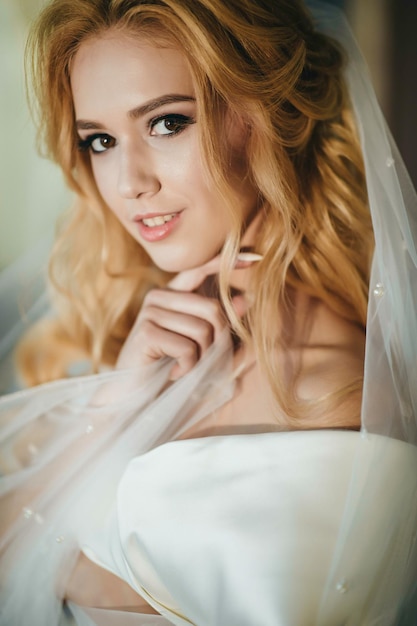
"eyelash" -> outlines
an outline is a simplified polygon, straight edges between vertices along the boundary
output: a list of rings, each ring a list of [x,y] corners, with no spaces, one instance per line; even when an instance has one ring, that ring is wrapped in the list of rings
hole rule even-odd
[[[83,139],[79,139],[78,143],[78,147],[79,151],[84,152],[90,150],[95,154],[99,154],[103,152],[106,152],[108,148],[104,150],[100,151],[94,150],[92,146],[93,142],[97,139],[107,139],[111,140],[113,139],[110,135],[103,133],[95,133]]]
[[[173,122],[178,124],[180,128],[172,132],[159,135],[155,135],[161,137],[172,137],[181,133],[186,127],[195,123],[195,119],[187,115],[177,114],[167,114],[169,115],[164,115],[154,118],[149,122],[148,126],[151,132],[157,124],[163,121]]]
[[[175,136],[184,131],[186,127],[195,123],[195,119],[189,116],[178,114],[169,114],[160,116],[159,116],[150,120],[148,124],[148,128],[150,131],[151,136],[170,138]],[[95,133],[83,139],[79,139],[78,144],[78,148],[82,153],[89,150],[94,154],[100,154],[105,152],[113,146],[109,146],[107,149],[101,150],[96,150],[91,146],[96,139],[114,140],[114,138],[105,133]],[[171,122],[178,124],[179,128],[171,132],[152,135],[152,132],[157,125],[162,121]]]

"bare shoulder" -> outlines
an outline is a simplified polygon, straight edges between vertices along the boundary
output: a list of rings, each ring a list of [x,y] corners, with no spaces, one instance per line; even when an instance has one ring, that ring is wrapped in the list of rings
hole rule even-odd
[[[355,428],[360,426],[360,413],[365,344],[365,334],[362,328],[338,315],[322,302],[302,299],[300,306],[308,308],[307,314],[308,326],[297,351],[299,355],[299,375],[297,379],[297,395],[304,400],[313,401],[327,396],[335,398],[330,413],[316,418],[323,421],[322,427],[338,427]]]

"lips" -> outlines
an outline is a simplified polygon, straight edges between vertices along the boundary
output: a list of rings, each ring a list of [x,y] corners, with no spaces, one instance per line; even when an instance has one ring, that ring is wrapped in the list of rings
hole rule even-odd
[[[140,236],[146,241],[151,243],[159,241],[169,236],[176,227],[180,220],[181,215],[181,211],[175,213],[163,214],[149,213],[144,216],[137,215],[134,220],[137,224]]]

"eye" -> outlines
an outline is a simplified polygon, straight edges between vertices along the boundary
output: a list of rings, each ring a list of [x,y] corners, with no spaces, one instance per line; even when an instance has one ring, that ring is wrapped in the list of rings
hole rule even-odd
[[[109,135],[105,134],[95,134],[90,136],[83,140],[80,140],[78,146],[81,151],[91,150],[92,152],[96,154],[104,152],[116,145],[116,140]]]
[[[183,131],[188,125],[195,123],[195,120],[191,117],[179,114],[169,114],[171,115],[160,116],[150,121],[151,136],[169,136],[176,135]]]

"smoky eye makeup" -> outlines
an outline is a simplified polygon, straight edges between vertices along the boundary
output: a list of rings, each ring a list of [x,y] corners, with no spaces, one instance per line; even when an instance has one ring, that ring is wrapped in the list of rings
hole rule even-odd
[[[169,138],[178,135],[191,125],[195,123],[195,119],[193,116],[176,113],[168,113],[170,114],[159,115],[151,119],[147,125],[150,137]],[[89,151],[95,154],[103,153],[112,148],[117,144],[116,139],[107,133],[94,133],[84,138],[78,138],[78,149],[81,153]]]
[[[78,143],[78,147],[79,151],[84,152],[89,151],[89,150],[95,154],[97,154],[105,152],[116,145],[116,140],[111,136],[107,134],[103,133],[95,133],[90,135],[84,139],[79,138]]]
[[[195,123],[194,117],[187,115],[175,113],[160,115],[151,119],[148,124],[149,132],[152,137],[172,137],[179,134],[189,126]]]

